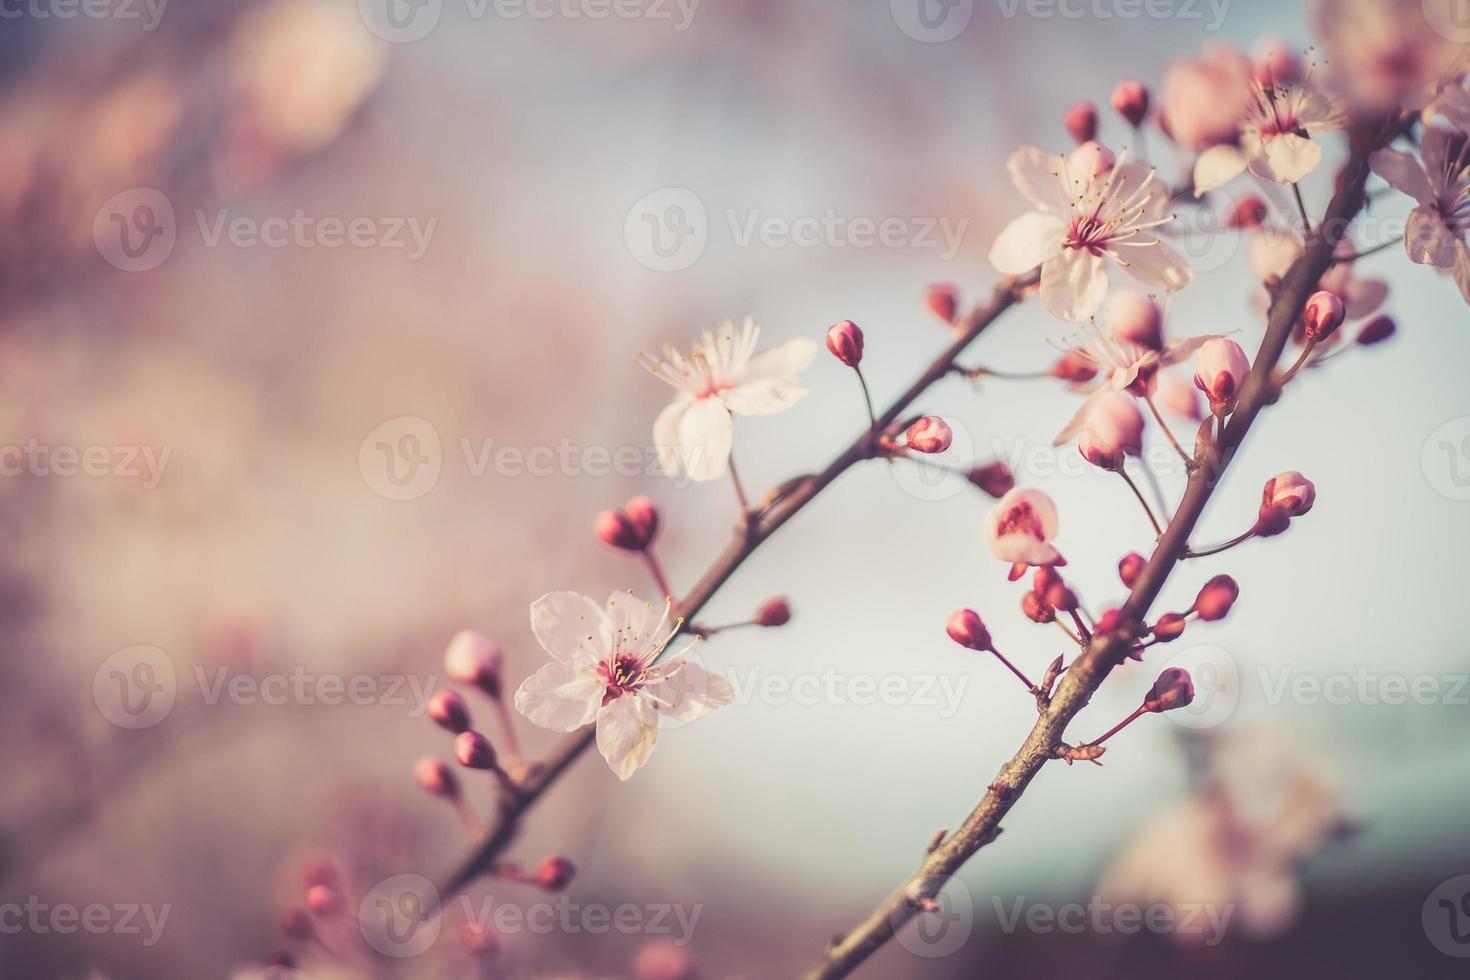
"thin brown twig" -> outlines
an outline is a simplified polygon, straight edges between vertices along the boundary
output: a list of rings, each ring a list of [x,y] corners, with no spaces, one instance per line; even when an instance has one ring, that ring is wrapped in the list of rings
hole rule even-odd
[[[1356,132],[1340,191],[1335,194],[1316,237],[1286,272],[1269,314],[1267,331],[1228,424],[1219,432],[1218,465],[1197,467],[1191,474],[1180,505],[1130,592],[1121,612],[1122,627],[1110,633],[1099,633],[1060,679],[1056,691],[1016,754],[1004,765],[980,802],[955,832],[923,860],[921,867],[854,927],[834,940],[821,958],[804,976],[806,980],[833,980],[848,975],[926,906],[931,906],[943,885],[981,848],[1000,835],[1000,823],[1045,763],[1055,757],[1068,725],[1135,642],[1135,633],[1187,547],[1188,540],[1213,492],[1261,409],[1278,395],[1271,374],[1311,293],[1328,267],[1349,222],[1362,206],[1368,153],[1382,141],[1369,139],[1365,130]]]

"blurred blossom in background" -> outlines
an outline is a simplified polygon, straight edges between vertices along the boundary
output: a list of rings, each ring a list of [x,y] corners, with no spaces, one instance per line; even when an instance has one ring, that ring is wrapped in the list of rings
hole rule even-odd
[[[1004,166],[1018,144],[1068,149],[1064,109],[1084,97],[1102,106],[1101,140],[1120,148],[1136,137],[1106,106],[1118,79],[1158,80],[1180,58],[1274,38],[1298,51],[1314,42],[1312,9],[1237,0],[1130,16],[1128,4],[957,3],[938,21],[922,4],[715,0],[604,5],[313,0],[69,3],[36,0],[0,21],[0,464],[0,603],[10,675],[0,694],[10,790],[0,805],[0,974],[19,977],[253,977],[282,946],[279,910],[302,903],[302,866],[330,859],[354,905],[395,874],[440,875],[466,845],[453,813],[414,786],[414,761],[449,747],[424,716],[450,636],[473,627],[503,646],[511,685],[545,662],[526,620],[529,602],[550,590],[654,592],[642,567],[596,542],[596,513],[640,493],[664,506],[660,553],[677,591],[726,543],[730,487],[670,481],[659,472],[650,428],[669,391],[634,364],[637,353],[750,314],[770,345],[849,318],[864,326],[867,383],[885,404],[950,340],[923,301],[929,283],[956,283],[968,305],[997,279],[985,257],[999,229],[1024,209]],[[1049,766],[989,849],[945,889],[956,930],[903,933],[861,976],[1298,976],[1456,976],[1469,949],[1434,910],[1466,893],[1470,656],[1459,619],[1470,534],[1470,335],[1453,282],[1398,260],[1369,268],[1400,328],[1391,343],[1348,353],[1271,411],[1206,514],[1200,537],[1223,541],[1254,515],[1264,478],[1290,468],[1309,473],[1320,494],[1311,518],[1280,540],[1230,553],[1242,595],[1231,618],[1168,649],[1202,687],[1195,706],[1120,734],[1102,768]],[[1057,637],[1029,628],[983,541],[984,495],[915,468],[869,464],[846,476],[739,571],[702,618],[741,621],[773,594],[792,596],[792,625],[710,639],[699,658],[734,681],[737,703],[661,738],[652,762],[628,784],[587,758],[542,801],[514,857],[571,856],[578,878],[562,897],[484,882],[472,902],[637,909],[629,928],[503,927],[486,955],[466,904],[446,909],[439,943],[420,955],[335,960],[355,926],[324,917],[299,950],[309,976],[787,976],[914,869],[934,832],[959,822],[1031,725],[1033,708],[990,659],[960,652],[940,628],[952,608],[976,607],[1013,660],[1041,673]],[[1050,443],[1076,406],[1053,386],[952,379],[922,401],[954,428],[954,464],[1000,459],[1058,502],[1070,582],[1097,608],[1121,597],[1116,557],[1149,544],[1149,529],[1114,483]],[[734,451],[748,488],[821,467],[864,423],[852,378],[825,354],[801,378],[813,393],[783,415],[739,420]],[[1272,248],[1207,228],[1181,240],[1197,279],[1166,306],[1171,337],[1232,332],[1251,351],[1262,333],[1258,272]],[[1030,302],[987,331],[974,356],[997,369],[1044,370],[1065,327]],[[1101,731],[1135,706],[1154,674],[1126,667],[1075,725]],[[1343,145],[1326,139],[1327,161],[1302,187],[1315,212],[1325,207]],[[1150,125],[1132,147],[1177,180],[1173,147]],[[1119,929],[1118,907],[1172,909],[1170,927]],[[1209,567],[1176,576],[1157,608],[1186,608]],[[1379,13],[1394,30],[1422,30],[1413,3]],[[462,771],[468,799],[485,813],[492,787]],[[532,757],[555,744],[552,733],[523,726]],[[1402,217],[1401,198],[1369,216]]]

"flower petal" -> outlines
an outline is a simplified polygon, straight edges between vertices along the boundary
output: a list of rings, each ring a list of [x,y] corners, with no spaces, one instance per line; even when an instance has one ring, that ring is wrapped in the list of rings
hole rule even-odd
[[[661,411],[655,419],[653,430],[654,445],[660,467],[667,476],[676,477],[680,474],[679,432],[680,424],[692,401],[687,395],[681,394],[676,400]]]
[[[808,337],[795,337],[751,356],[740,376],[742,381],[760,378],[792,378],[807,367],[816,356],[817,344]]]
[[[715,479],[725,474],[732,443],[732,418],[724,402],[719,397],[709,397],[693,402],[680,421],[679,433],[680,463],[690,479],[701,482]]]
[[[609,652],[611,647],[611,626],[601,607],[591,598],[569,591],[546,593],[531,604],[530,613],[532,630],[538,641],[550,656],[565,664],[574,665],[599,660]]]
[[[703,717],[720,706],[732,703],[734,699],[733,688],[727,680],[681,657],[676,657],[662,663],[654,669],[660,679],[646,685],[641,693],[653,698],[660,712],[682,722],[690,722]]]
[[[572,731],[591,722],[596,715],[606,688],[604,680],[592,669],[582,670],[564,663],[549,663],[525,679],[515,693],[514,704],[518,711],[536,725],[560,732]]]
[[[810,391],[791,377],[775,378],[759,378],[740,383],[722,392],[720,396],[731,413],[755,416],[776,414],[792,406]]]
[[[1421,204],[1432,202],[1434,196],[1423,168],[1415,157],[1405,152],[1385,149],[1373,153],[1369,158],[1370,169],[1397,190],[1414,198]]]
[[[1470,305],[1470,247],[1465,242],[1461,241],[1455,244],[1456,259],[1451,269],[1451,276],[1458,286],[1466,303]]]
[[[1310,139],[1291,133],[1283,133],[1263,139],[1260,152],[1252,156],[1250,163],[1250,171],[1259,177],[1281,183],[1295,183],[1311,173],[1320,162],[1323,152],[1321,146]]]
[[[614,592],[606,601],[606,613],[619,649],[639,653],[661,647],[673,628],[669,621],[670,605],[668,601],[648,602],[628,592]]]
[[[1421,206],[1411,212],[1406,226],[1405,243],[1406,251],[1413,262],[1427,264],[1443,269],[1449,269],[1456,260],[1455,245],[1458,240],[1446,225],[1439,213],[1432,208]]]
[[[1014,152],[1007,161],[1007,169],[1017,189],[1042,211],[1065,213],[1072,194],[1072,189],[1066,186],[1063,177],[1065,159],[1057,155],[1048,153],[1032,145],[1023,145]]]
[[[626,780],[645,763],[653,748],[657,735],[657,714],[652,703],[645,698],[634,695],[624,695],[616,698],[596,712],[596,739],[599,751],[620,780]]]
[[[1268,230],[1263,230],[1252,237],[1249,249],[1249,257],[1252,268],[1258,277],[1262,280],[1282,277],[1301,254],[1302,246],[1295,238],[1285,233]]]
[[[1193,179],[1196,198],[1207,192],[1222,186],[1245,170],[1247,161],[1243,153],[1236,146],[1222,144],[1210,148],[1202,153],[1196,161]]]
[[[1345,310],[1345,319],[1356,319],[1368,316],[1378,310],[1386,300],[1389,290],[1388,284],[1380,280],[1367,280],[1352,278],[1348,283],[1344,302]]]
[[[1065,224],[1061,218],[1048,212],[1036,211],[1026,213],[1009,223],[993,243],[988,258],[997,271],[1010,275],[1020,275],[1033,269],[1060,251]]]
[[[1096,313],[1106,296],[1108,289],[1108,281],[1104,270],[1102,257],[1080,249],[1064,249],[1043,263],[1040,284],[1040,291],[1043,304],[1053,315],[1070,322],[1081,322]]]
[[[1181,289],[1191,281],[1192,273],[1186,261],[1171,247],[1159,240],[1155,244],[1136,247],[1124,247],[1112,253],[1128,274],[1148,285],[1174,291]]]

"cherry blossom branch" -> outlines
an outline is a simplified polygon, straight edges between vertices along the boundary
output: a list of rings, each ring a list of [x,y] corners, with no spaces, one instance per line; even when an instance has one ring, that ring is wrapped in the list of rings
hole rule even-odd
[[[821,960],[805,974],[806,980],[826,980],[846,976],[883,945],[918,912],[935,909],[938,892],[968,859],[1000,834],[1000,823],[1045,763],[1062,755],[1065,728],[1135,643],[1137,631],[1173,569],[1187,552],[1188,540],[1215,489],[1261,409],[1275,400],[1280,390],[1271,375],[1308,300],[1332,262],[1335,248],[1364,201],[1368,154],[1383,142],[1365,130],[1354,131],[1352,149],[1340,189],[1306,248],[1283,277],[1270,310],[1267,331],[1228,424],[1221,427],[1216,446],[1196,455],[1213,463],[1192,470],[1181,503],[1137,578],[1118,618],[1119,627],[1094,634],[1087,648],[1062,676],[1050,700],[1018,751],[1002,768],[977,806],[954,833],[931,848],[918,870],[856,926],[832,941]]]
[[[1038,272],[1007,278],[996,287],[988,301],[976,307],[956,329],[954,341],[877,419],[875,424],[855,440],[823,470],[788,481],[757,508],[748,511],[742,527],[738,527],[731,542],[676,607],[687,626],[751,554],[823,490],[854,465],[879,455],[881,434],[896,424],[929,388],[950,373],[957,357],[989,326],[1038,283]],[[595,728],[589,725],[565,738],[543,762],[532,767],[513,792],[501,795],[495,827],[470,854],[463,858],[439,889],[440,902],[459,892],[477,878],[492,871],[499,857],[517,836],[525,815],[560,777],[595,741]]]

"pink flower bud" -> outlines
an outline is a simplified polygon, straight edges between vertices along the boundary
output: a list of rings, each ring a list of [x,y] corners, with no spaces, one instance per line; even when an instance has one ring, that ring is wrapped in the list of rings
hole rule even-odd
[[[324,859],[317,858],[309,861],[303,866],[303,879],[306,886],[322,885],[334,887],[338,884],[339,878],[337,870],[331,862]]]
[[[454,743],[454,751],[456,758],[463,767],[480,770],[494,770],[497,765],[496,754],[492,745],[484,735],[476,731],[466,730],[457,736]]]
[[[1187,624],[1187,619],[1183,614],[1171,612],[1162,615],[1153,627],[1153,633],[1157,641],[1161,643],[1166,643],[1178,638],[1184,630]]]
[[[633,961],[634,980],[691,980],[694,976],[694,965],[686,949],[669,940],[652,940],[640,947]]]
[[[1193,701],[1195,692],[1191,677],[1186,670],[1179,668],[1168,668],[1161,673],[1146,695],[1143,707],[1147,711],[1156,713],[1186,707]]]
[[[548,858],[541,862],[534,873],[535,883],[545,890],[552,892],[564,890],[571,882],[575,875],[575,867],[569,859],[559,856]]]
[[[1118,571],[1120,579],[1125,586],[1131,589],[1146,565],[1146,561],[1143,556],[1135,552],[1124,556],[1118,563]]]
[[[305,910],[297,908],[292,908],[282,911],[279,920],[279,926],[283,935],[290,939],[297,940],[309,939],[313,935],[314,930],[310,917]]]
[[[1052,588],[1064,584],[1061,575],[1051,566],[1042,566],[1037,568],[1032,580],[1032,591],[1037,595],[1044,598]]]
[[[1086,181],[1103,176],[1112,170],[1116,163],[1116,158],[1112,151],[1095,140],[1089,140],[1076,147],[1068,157],[1068,170],[1075,180]]]
[[[414,775],[421,788],[433,795],[452,800],[459,798],[459,786],[457,778],[447,764],[435,757],[424,757],[415,766]]]
[[[768,600],[758,609],[755,618],[755,623],[763,627],[781,627],[790,621],[792,613],[788,601],[783,597],[777,597]]]
[[[1233,407],[1241,386],[1250,370],[1250,361],[1239,344],[1227,338],[1214,338],[1202,345],[1196,357],[1195,385],[1209,397],[1212,411],[1218,415],[1227,414]]]
[[[1298,471],[1286,471],[1268,480],[1264,487],[1261,509],[1279,508],[1291,517],[1301,516],[1310,510],[1315,500],[1315,485]]]
[[[1302,322],[1308,339],[1320,342],[1331,336],[1345,320],[1345,309],[1341,298],[1333,292],[1320,289],[1310,297],[1303,309]]]
[[[972,468],[968,475],[969,481],[988,495],[997,499],[1003,496],[1015,486],[1014,476],[1008,465],[1002,459]]]
[[[1093,465],[1110,470],[1119,468],[1127,455],[1141,455],[1144,421],[1142,415],[1131,397],[1120,392],[1112,392],[1100,397],[1087,415],[1077,436],[1080,453]]]
[[[1269,88],[1294,84],[1302,77],[1303,65],[1301,55],[1281,37],[1263,38],[1255,48],[1256,61],[1254,67],[1254,76],[1260,87]]]
[[[346,903],[343,894],[336,889],[326,885],[314,885],[307,890],[306,897],[307,905],[314,914],[324,917],[329,917],[340,913],[345,907]]]
[[[864,341],[863,331],[851,320],[844,320],[830,327],[826,335],[826,345],[830,352],[844,364],[850,367],[857,367],[862,360]]]
[[[1253,230],[1261,227],[1269,212],[1268,205],[1264,199],[1255,195],[1251,195],[1240,200],[1225,219],[1227,227],[1239,230]]]
[[[947,622],[946,631],[950,638],[960,645],[972,650],[981,651],[989,650],[992,644],[990,635],[977,613],[968,609],[962,609],[951,614]]]
[[[937,416],[925,416],[918,419],[909,426],[906,433],[907,447],[915,451],[926,454],[942,453],[952,444],[953,434],[948,424]]]
[[[1197,392],[1193,386],[1171,371],[1157,374],[1158,381],[1156,395],[1160,406],[1181,417],[1197,421],[1202,419]]]
[[[1122,610],[1115,608],[1108,608],[1098,618],[1094,626],[1094,634],[1114,632],[1119,629],[1123,623]]]
[[[1123,287],[1111,291],[1106,302],[1105,317],[1110,330],[1115,338],[1157,351],[1163,348],[1162,315],[1156,300],[1140,291]]]
[[[1276,536],[1285,531],[1289,526],[1291,517],[1285,510],[1273,507],[1263,507],[1258,513],[1258,517],[1253,529],[1256,536],[1262,538]]]
[[[483,922],[467,921],[461,925],[457,935],[457,945],[464,952],[475,957],[484,957],[492,955],[499,950],[500,941],[494,929]]]
[[[1079,602],[1074,592],[1064,584],[1059,582],[1047,590],[1044,595],[1045,602],[1056,610],[1070,613],[1078,610]]]
[[[471,630],[462,630],[451,639],[445,653],[445,671],[450,678],[460,682],[477,686],[493,698],[499,698],[501,690],[501,675],[504,657],[500,649],[481,633]]]
[[[638,496],[631,499],[625,504],[624,513],[645,543],[645,549],[653,543],[660,525],[660,512],[657,505],[647,496]]]
[[[1089,381],[1097,375],[1097,368],[1093,363],[1075,352],[1069,352],[1056,360],[1049,369],[1049,374],[1053,377],[1066,381],[1080,384]]]
[[[1391,337],[1396,331],[1395,321],[1387,315],[1379,315],[1365,325],[1356,338],[1356,343],[1365,346],[1375,345]]]
[[[1111,96],[1112,107],[1128,121],[1130,125],[1136,127],[1140,125],[1147,115],[1150,101],[1148,90],[1140,82],[1125,80],[1116,85]]]
[[[1198,594],[1193,607],[1202,621],[1218,621],[1226,616],[1238,597],[1239,587],[1230,575],[1217,575],[1208,581]]]
[[[450,732],[457,734],[464,731],[470,727],[471,721],[467,706],[462,698],[454,691],[440,691],[431,696],[428,703],[427,712],[429,716],[436,724]]]
[[[1044,599],[1033,591],[1024,594],[1021,602],[1023,613],[1035,623],[1044,624],[1052,622],[1055,618],[1055,609],[1046,603]]]
[[[598,513],[594,526],[597,537],[608,546],[630,551],[644,551],[646,543],[642,535],[628,516],[619,510],[609,509]]]
[[[1089,102],[1079,102],[1068,108],[1064,116],[1064,124],[1070,136],[1079,144],[1096,139],[1098,124],[1098,114],[1095,105]]]
[[[927,287],[925,294],[925,302],[930,310],[947,323],[953,324],[957,313],[958,305],[958,296],[956,287],[951,284],[933,284]]]

